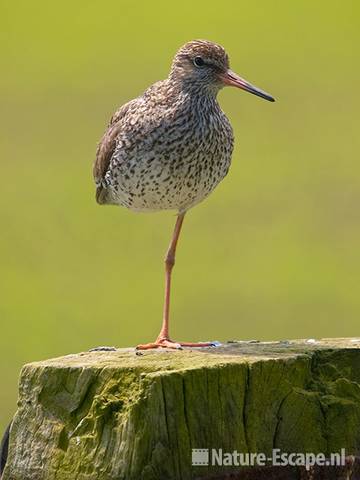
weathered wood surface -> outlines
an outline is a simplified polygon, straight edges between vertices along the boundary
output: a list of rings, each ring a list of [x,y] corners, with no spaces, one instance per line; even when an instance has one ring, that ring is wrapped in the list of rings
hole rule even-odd
[[[224,452],[263,452],[269,455],[275,446],[285,452],[322,452],[328,455],[345,447],[347,455],[358,455],[360,450],[360,339],[327,339],[316,342],[298,341],[265,343],[239,342],[227,344],[221,347],[188,351],[149,351],[137,356],[133,349],[122,349],[115,352],[88,352],[25,365],[21,371],[18,410],[11,430],[8,460],[2,480],[184,480],[209,477],[220,472],[229,472],[229,467],[191,466],[191,452],[193,448],[222,448]]]

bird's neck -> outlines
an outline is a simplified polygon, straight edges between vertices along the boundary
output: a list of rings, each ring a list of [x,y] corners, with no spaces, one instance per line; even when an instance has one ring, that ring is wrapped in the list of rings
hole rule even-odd
[[[217,95],[220,89],[217,86],[188,81],[180,80],[174,81],[171,77],[167,79],[167,83],[169,90],[174,98],[182,99],[187,102],[191,103],[194,107],[205,108],[218,108]]]

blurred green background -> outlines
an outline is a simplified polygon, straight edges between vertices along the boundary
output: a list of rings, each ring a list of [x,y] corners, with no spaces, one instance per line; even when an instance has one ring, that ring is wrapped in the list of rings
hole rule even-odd
[[[359,83],[360,3],[353,1],[299,1],[245,2],[240,0],[217,2],[185,0],[179,2],[159,1],[20,1],[0,0],[0,32],[1,66],[0,85],[1,127],[0,250],[1,262],[0,295],[1,342],[0,347],[0,424],[1,430],[16,407],[18,369],[26,362],[83,350],[99,345],[127,346],[154,339],[160,327],[163,293],[163,258],[175,220],[174,213],[136,214],[121,208],[96,205],[91,171],[97,142],[115,108],[139,94],[151,83],[166,76],[176,49],[191,38],[206,38],[226,46],[233,70],[274,95],[278,100],[274,105],[232,88],[221,92],[219,100],[232,122],[237,137],[231,173],[210,198],[190,212],[185,222],[175,269],[171,333],[176,340],[276,339],[359,335],[360,225],[359,213],[360,189]]]

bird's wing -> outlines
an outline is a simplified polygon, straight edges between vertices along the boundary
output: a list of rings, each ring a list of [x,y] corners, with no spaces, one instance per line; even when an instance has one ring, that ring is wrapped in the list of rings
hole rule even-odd
[[[109,166],[111,158],[114,152],[116,145],[116,139],[121,130],[121,121],[128,111],[132,103],[132,100],[121,107],[114,113],[104,134],[97,147],[96,153],[96,157],[93,170],[94,178],[97,184],[103,179]]]
[[[134,102],[134,99],[121,107],[112,117],[107,129],[97,147],[96,153],[96,157],[93,169],[93,175],[97,187],[96,196],[97,201],[100,203],[103,187],[102,182],[109,167],[111,159],[116,147],[116,140],[123,127],[123,123],[122,120],[131,107]]]

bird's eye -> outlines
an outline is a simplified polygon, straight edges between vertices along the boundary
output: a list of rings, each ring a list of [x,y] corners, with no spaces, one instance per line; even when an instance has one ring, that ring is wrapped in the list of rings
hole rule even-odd
[[[198,56],[194,58],[193,62],[196,67],[201,67],[205,65],[205,63],[202,57]]]

